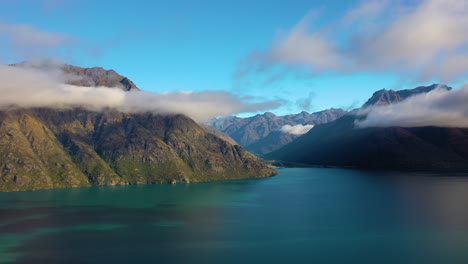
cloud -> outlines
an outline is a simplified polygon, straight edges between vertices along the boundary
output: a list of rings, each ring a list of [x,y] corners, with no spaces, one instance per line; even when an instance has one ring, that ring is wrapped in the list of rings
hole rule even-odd
[[[290,125],[284,125],[280,130],[281,132],[290,134],[295,135],[302,135],[306,133],[315,126],[313,125],[305,125],[300,124],[292,126]]]
[[[311,27],[309,19],[302,20],[293,28],[272,41],[271,46],[268,50],[254,52],[244,59],[240,65],[236,76],[244,76],[250,74],[269,74],[271,69],[275,69],[280,65],[287,68],[308,68],[312,73],[331,72],[351,73],[368,72],[383,72],[396,73],[406,78],[423,81],[435,78],[445,82],[459,80],[467,74],[463,69],[468,63],[468,35],[466,31],[468,27],[468,0],[425,0],[419,2],[414,6],[403,6],[400,1],[365,1],[360,5],[344,14],[339,22],[316,27]]]
[[[44,71],[32,68],[15,67],[0,65],[0,110],[19,107],[48,107],[61,109],[65,108],[82,107],[89,110],[98,111],[108,108],[129,113],[151,112],[161,114],[184,114],[200,122],[206,121],[217,116],[226,116],[243,112],[252,112],[271,109],[281,106],[279,101],[268,101],[258,102],[258,98],[254,103],[248,98],[243,98],[225,91],[210,91],[194,92],[188,91],[157,93],[142,91],[126,92],[118,88],[98,87],[81,87],[62,84],[71,77],[54,68]]]
[[[1,46],[5,53],[9,53],[11,54],[9,59],[16,59],[18,58],[30,60],[48,57],[55,55],[59,52],[68,52],[67,50],[71,49],[77,40],[76,38],[62,33],[42,30],[30,25],[20,24],[10,24],[0,23],[0,40],[4,40],[3,42],[5,46]]]
[[[436,126],[441,127],[468,127],[468,82],[461,88],[448,91],[444,89],[436,89],[426,94],[420,94],[409,98],[399,103],[385,106],[376,106],[360,110],[357,115],[368,115],[363,121],[356,122],[357,127],[389,127],[393,126],[408,127]]]
[[[0,48],[2,51],[0,54],[0,61],[6,62],[25,61],[38,61],[51,58],[58,58],[69,61],[79,59],[83,59],[83,55],[95,59],[105,54],[106,50],[114,48],[125,43],[125,40],[131,39],[134,41],[144,39],[142,38],[150,39],[157,34],[155,30],[136,29],[127,27],[117,32],[113,33],[106,32],[102,34],[103,40],[97,41],[93,41],[84,39],[64,33],[45,30],[29,24],[10,24],[0,22]],[[47,1],[42,4],[58,10],[62,8],[60,1]],[[109,36],[109,34],[115,34],[115,36]],[[80,56],[75,56],[80,53]]]
[[[366,1],[361,3],[361,5],[349,10],[342,19],[342,23],[349,24],[354,23],[360,21],[364,17],[374,19],[384,11],[390,4],[388,0],[374,0],[372,1]]]

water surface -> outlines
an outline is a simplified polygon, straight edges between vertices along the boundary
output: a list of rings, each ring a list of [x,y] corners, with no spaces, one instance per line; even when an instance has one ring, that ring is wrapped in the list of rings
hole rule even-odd
[[[387,173],[340,169],[301,168],[297,169],[280,169],[278,176],[270,178],[170,185],[150,185],[82,188],[10,193],[0,193],[0,262],[13,263],[253,263],[468,263],[468,176],[460,174]]]

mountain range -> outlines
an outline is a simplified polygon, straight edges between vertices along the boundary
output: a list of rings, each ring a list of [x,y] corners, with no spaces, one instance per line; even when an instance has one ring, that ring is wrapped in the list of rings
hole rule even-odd
[[[330,122],[348,113],[341,109],[336,109],[332,108],[320,112],[310,113],[304,111],[300,113],[281,116],[277,116],[269,111],[265,113],[246,118],[242,118],[233,116],[215,119],[210,121],[209,125],[228,135],[249,151],[253,153],[262,155],[278,149],[296,139],[300,135],[283,132],[282,128],[287,125],[291,126],[302,125],[315,125]]]
[[[0,110],[0,191],[18,191],[100,185],[115,185],[161,183],[183,183],[227,179],[274,176],[276,172],[240,146],[207,132],[191,119],[182,115],[161,115],[149,113],[135,114],[128,114],[110,110],[98,112],[89,111],[79,108],[61,110],[44,108]],[[131,81],[112,70],[105,70],[101,68],[82,68],[68,65],[63,68],[66,73],[71,73],[83,79],[74,79],[73,84],[88,86],[115,86],[126,91],[139,89]]]
[[[349,114],[329,123],[316,126],[306,134],[280,149],[271,153],[267,154],[267,158],[274,159],[287,164],[298,164],[318,166],[331,166],[388,169],[414,169],[418,170],[435,169],[468,169],[468,129],[464,128],[426,127],[376,127],[360,128],[356,126],[356,121],[366,117]],[[448,86],[435,84],[430,86],[424,86],[409,90],[394,91],[390,90],[382,90],[375,93],[362,107],[366,107],[393,104],[404,100],[413,95],[430,92],[436,88],[451,90]]]

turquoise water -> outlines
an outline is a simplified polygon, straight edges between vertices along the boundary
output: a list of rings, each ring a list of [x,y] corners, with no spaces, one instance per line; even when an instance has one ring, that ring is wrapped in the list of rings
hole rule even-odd
[[[151,185],[83,188],[28,192],[0,193],[0,262],[10,263],[464,263],[468,263],[468,175],[368,172],[355,170],[302,168],[298,169],[280,169],[278,176],[270,178],[173,185]]]

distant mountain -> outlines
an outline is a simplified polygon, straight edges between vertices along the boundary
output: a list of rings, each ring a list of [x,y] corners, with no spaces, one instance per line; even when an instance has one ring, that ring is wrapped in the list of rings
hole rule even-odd
[[[278,149],[286,145],[291,142],[299,136],[295,135],[276,130],[278,131],[273,131],[267,136],[258,140],[251,144],[247,147],[251,152],[259,154],[264,154],[269,153]]]
[[[383,89],[378,91],[374,93],[370,99],[363,105],[364,108],[370,106],[375,105],[379,106],[380,105],[385,105],[397,103],[406,99],[412,96],[423,93],[427,93],[437,88],[447,90],[451,90],[452,88],[442,84],[433,84],[429,86],[423,86],[417,87],[413,89],[408,89],[396,91],[392,90],[387,90]]]
[[[358,117],[351,115],[346,115],[332,122],[315,126],[312,130],[282,148],[267,155],[267,158],[279,160],[288,163],[321,166],[336,166],[370,168],[399,169],[427,169],[468,168],[468,129],[460,128],[425,127],[411,128],[394,127],[382,128],[359,128],[355,126],[355,120],[365,117]],[[373,104],[380,105],[384,102],[391,103],[403,100],[411,95],[428,92],[436,87],[432,85],[411,90],[395,91],[388,94],[400,95],[387,101],[389,97],[383,96],[387,99],[380,100],[381,91],[375,93],[365,106],[369,106]],[[451,89],[446,86],[441,86],[446,89]]]
[[[286,125],[313,125],[325,123],[332,121],[346,114],[346,111],[334,108],[314,113],[300,112],[302,113],[294,114],[283,116],[277,116],[270,112],[259,114],[249,118],[229,117],[213,120],[208,124],[233,138],[237,142],[251,152],[258,154],[264,154],[277,149],[289,143],[299,136],[281,132],[281,128]]]
[[[211,125],[222,132],[227,134],[242,146],[246,147],[260,139],[261,139],[269,135],[271,131],[275,131],[280,130],[283,125],[296,125],[294,121],[289,120],[278,117],[272,113],[268,112],[264,114],[260,114],[247,118],[229,117],[225,119],[215,120],[209,123]]]
[[[331,108],[326,110],[310,113],[304,111],[300,113],[296,114],[292,114],[284,116],[282,118],[296,122],[298,124],[307,125],[309,124],[314,125],[331,122],[342,116],[346,114],[347,112],[341,109],[339,109]]]
[[[228,179],[271,176],[277,173],[237,144],[232,144],[219,137],[207,132],[192,120],[182,115],[128,114],[113,111],[95,112],[79,109],[56,110],[45,108],[0,110],[0,191],[17,191],[101,185],[114,185],[160,183],[182,183]],[[90,82],[85,84],[108,85],[115,88],[115,81],[121,82],[120,75],[100,68],[87,69],[72,67],[68,69],[84,79],[89,78]],[[125,88],[125,90],[133,90],[138,88]]]

